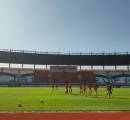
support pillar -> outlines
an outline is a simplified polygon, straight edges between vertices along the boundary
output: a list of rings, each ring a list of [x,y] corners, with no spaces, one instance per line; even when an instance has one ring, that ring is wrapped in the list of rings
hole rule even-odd
[[[105,69],[104,64],[103,66],[103,72]]]
[[[22,70],[23,68],[23,63],[22,65]]]
[[[48,68],[47,67],[47,63],[46,66],[46,71]]]
[[[91,70],[93,70],[93,66],[91,64]]]
[[[11,65],[9,62],[9,70],[11,66]]]
[[[117,70],[117,66],[115,64],[115,72]]]
[[[127,69],[129,72],[129,65],[127,65]]]
[[[36,66],[34,63],[34,71]]]
[[[81,64],[80,66],[80,72],[81,70]]]

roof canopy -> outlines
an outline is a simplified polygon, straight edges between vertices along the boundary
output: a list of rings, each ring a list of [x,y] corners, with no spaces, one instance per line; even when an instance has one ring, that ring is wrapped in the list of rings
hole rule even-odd
[[[130,65],[130,54],[126,53],[119,54],[117,53],[112,53],[106,54],[104,53],[100,54],[96,53],[90,54],[70,54],[52,53],[48,53],[46,52],[42,53],[34,52],[16,51],[7,51],[1,50],[0,53],[0,63],[7,63],[24,64],[29,64],[46,65],[109,65]]]

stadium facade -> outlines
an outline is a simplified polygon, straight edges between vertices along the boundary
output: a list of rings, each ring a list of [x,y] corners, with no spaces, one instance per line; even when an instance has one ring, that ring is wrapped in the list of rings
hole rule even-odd
[[[67,53],[69,54],[63,53],[58,53],[60,52],[55,53],[41,52],[32,51],[6,50],[1,50],[0,53],[0,63],[8,63],[8,68],[0,68],[0,84],[4,86],[5,85],[10,85],[8,86],[16,85],[20,85],[18,86],[25,85],[48,85],[55,84],[62,85],[67,81],[75,85],[92,83],[96,81],[101,87],[101,85],[103,86],[107,81],[111,82],[117,87],[123,86],[125,87],[130,85],[130,73],[129,69],[130,61],[130,55],[128,52],[124,53],[71,53]],[[25,64],[32,64],[34,65],[33,69],[28,69],[23,68],[24,63]],[[21,68],[11,68],[11,64],[21,64],[22,66]],[[36,69],[36,65],[46,65],[45,69]],[[93,66],[102,66],[102,70],[95,70],[94,71]],[[114,70],[107,70],[106,71],[105,66],[114,66]],[[119,70],[118,71],[117,66],[127,66],[125,70]],[[82,67],[85,66],[91,66],[91,70],[83,70]],[[49,70],[47,66],[51,66]],[[76,68],[79,67],[79,69]]]

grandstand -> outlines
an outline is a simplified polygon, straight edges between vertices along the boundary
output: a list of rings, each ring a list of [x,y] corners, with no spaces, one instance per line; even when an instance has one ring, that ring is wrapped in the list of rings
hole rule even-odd
[[[130,85],[130,73],[129,69],[130,59],[130,55],[128,52],[124,53],[71,53],[56,53],[40,52],[32,51],[4,50],[0,50],[0,63],[7,63],[9,67],[1,67],[0,70],[0,85],[3,86],[18,86],[35,85],[33,86],[50,85],[55,84],[60,85],[64,85],[65,81],[69,81],[72,85],[87,84],[91,84],[96,83],[100,86],[104,86],[106,82],[110,82],[113,83],[113,86],[118,87],[129,87]],[[23,68],[24,64],[32,64],[35,66],[32,68]],[[12,69],[11,64],[21,64],[21,68],[13,68]],[[44,65],[47,66],[43,69],[38,69],[37,70],[36,65]],[[102,69],[95,70],[93,66],[102,66]],[[119,66],[126,66],[126,68],[120,70],[116,68]],[[90,69],[81,69],[86,65],[91,66]],[[114,69],[105,69],[106,66],[114,66]],[[47,67],[50,66],[50,68]]]

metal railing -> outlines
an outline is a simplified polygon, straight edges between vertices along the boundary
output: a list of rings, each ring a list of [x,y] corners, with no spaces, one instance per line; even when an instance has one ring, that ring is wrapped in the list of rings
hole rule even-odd
[[[56,55],[54,54],[59,55],[130,55],[130,52],[126,51],[128,52],[101,52],[97,53],[91,52],[85,53],[79,52],[80,53],[75,53],[71,52],[73,53],[69,52],[68,53],[66,52],[67,53],[63,52],[53,52],[43,51],[39,51],[25,50],[10,49],[0,49],[1,52],[11,52],[26,53],[41,54],[52,54]]]

